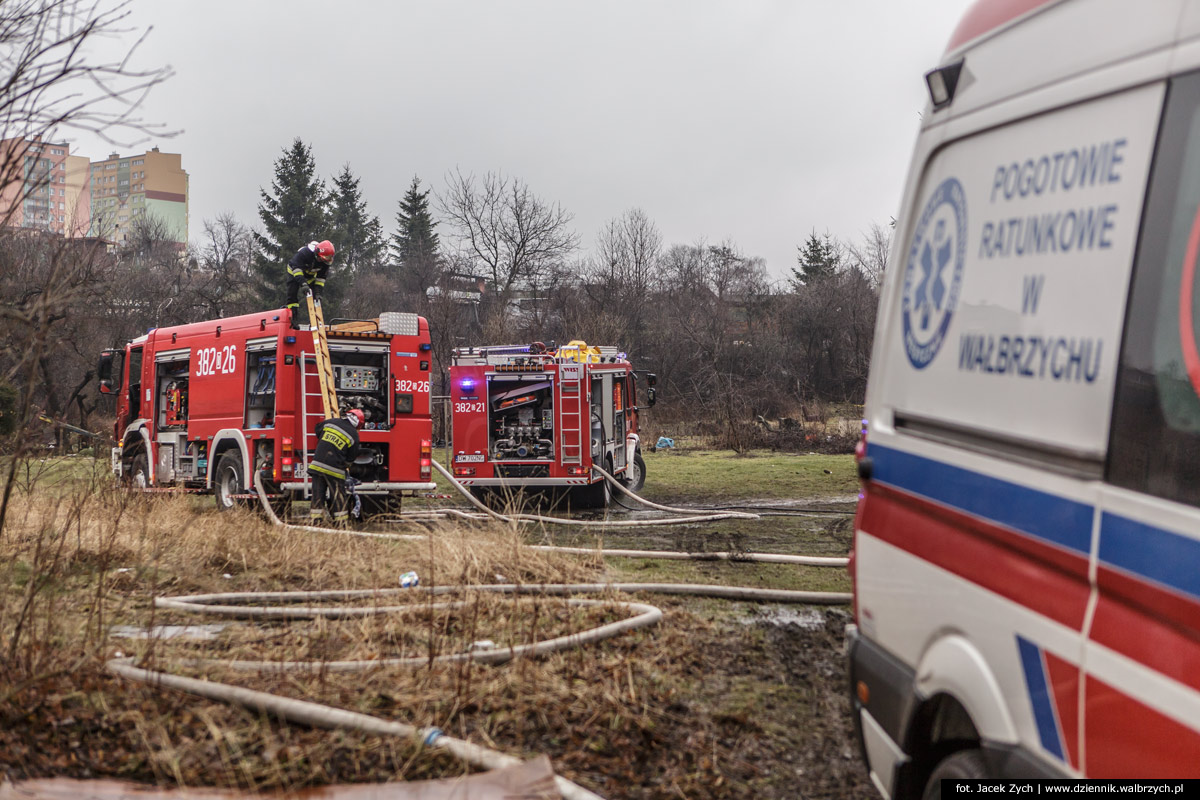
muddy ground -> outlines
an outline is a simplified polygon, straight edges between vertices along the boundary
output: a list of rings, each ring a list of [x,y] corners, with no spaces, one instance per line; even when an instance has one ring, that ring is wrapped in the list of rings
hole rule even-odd
[[[742,608],[743,619],[717,622],[678,608],[668,612],[666,626],[692,625],[692,630],[668,637],[673,648],[686,642],[686,651],[676,651],[675,677],[639,699],[648,709],[637,724],[591,730],[582,718],[544,727],[532,719],[519,734],[528,750],[548,752],[559,772],[612,800],[643,798],[869,798],[873,796],[851,729],[842,647],[847,611],[837,608]],[[429,778],[454,772],[454,765],[424,756],[414,762],[410,749],[369,737],[271,726],[271,733],[254,730],[252,715],[221,705],[121,684],[100,674],[88,674],[82,681],[50,678],[52,700],[21,719],[3,719],[0,728],[0,753],[6,777],[113,777],[163,784],[250,786],[226,773],[277,763],[282,770],[306,760],[312,765],[301,770],[312,783]],[[381,690],[373,713],[386,717],[396,701]],[[96,689],[106,689],[119,700],[96,706]],[[589,738],[581,750],[572,735]],[[487,714],[483,708],[464,715]]]
[[[549,754],[558,772],[609,799],[754,798],[765,799],[874,798],[850,723],[843,643],[848,607],[735,603],[694,598],[645,597],[666,612],[661,625],[608,641],[587,657],[562,654],[529,669],[515,665],[488,672],[490,685],[463,691],[461,673],[432,669],[399,677],[389,672],[347,677],[328,675],[290,688],[302,696],[387,718],[444,720],[447,731],[512,753]],[[370,781],[410,780],[451,775],[462,768],[445,757],[417,754],[411,744],[350,733],[317,731],[282,725],[235,708],[122,682],[105,674],[99,661],[86,661],[27,686],[0,687],[0,774],[9,777],[108,777],[168,785],[217,785],[249,790]],[[837,497],[823,506],[841,513],[807,517],[785,516],[751,527],[738,522],[678,530],[606,535],[605,547],[846,554],[851,540],[850,501]],[[848,580],[843,569],[784,571],[771,564],[610,561],[608,579],[700,582],[848,591]],[[547,678],[582,687],[579,703],[554,702]],[[574,537],[556,535],[554,541],[569,545]]]

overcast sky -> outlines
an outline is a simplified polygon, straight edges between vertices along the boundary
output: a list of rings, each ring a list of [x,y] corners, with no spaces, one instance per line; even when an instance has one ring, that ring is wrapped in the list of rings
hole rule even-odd
[[[414,175],[437,193],[449,172],[500,172],[524,180],[535,194],[572,212],[586,254],[604,222],[638,206],[658,225],[667,244],[731,240],[748,256],[763,257],[774,276],[786,275],[795,262],[796,246],[813,230],[851,241],[895,215],[926,94],[922,74],[935,65],[969,0],[603,0],[463,0],[311,2],[307,0],[131,0],[129,24],[151,30],[134,63],[143,66],[171,65],[175,76],[152,92],[141,116],[182,133],[118,148],[122,154],[158,147],[180,154],[190,177],[190,239],[200,240],[203,221],[226,211],[256,227],[260,187],[270,187],[274,162],[298,135],[311,146],[319,173],[327,180],[349,163],[369,205],[390,236],[400,198]],[[68,134],[74,153],[101,160],[114,148],[102,142]]]

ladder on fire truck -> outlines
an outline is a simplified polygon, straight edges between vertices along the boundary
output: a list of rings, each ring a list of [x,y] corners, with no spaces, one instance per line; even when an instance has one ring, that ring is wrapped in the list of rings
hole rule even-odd
[[[556,433],[559,444],[559,458],[561,463],[567,465],[582,465],[584,448],[583,443],[586,437],[590,436],[590,418],[586,435],[582,424],[586,405],[583,388],[584,370],[582,364],[568,362],[559,365],[559,399],[557,429]]]
[[[334,385],[332,365],[328,347],[321,303],[309,291],[306,296],[308,307],[309,319],[312,326],[317,370],[324,416],[325,419],[336,417],[338,413],[338,407]]]
[[[310,433],[320,421],[337,416],[338,408],[334,386],[332,368],[321,304],[309,292],[306,297],[313,336],[314,350],[313,357],[318,387],[318,392],[310,392],[309,354],[301,352],[301,429],[303,433],[300,446],[301,461],[306,468],[316,447],[316,442],[309,446],[310,437],[315,440],[315,433]],[[305,496],[308,496],[311,478],[305,471]],[[309,399],[320,399],[319,408],[315,402],[310,410]]]

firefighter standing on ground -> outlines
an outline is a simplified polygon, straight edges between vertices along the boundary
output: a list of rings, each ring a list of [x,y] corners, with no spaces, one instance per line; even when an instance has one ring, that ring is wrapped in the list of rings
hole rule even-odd
[[[298,299],[301,285],[306,284],[312,292],[314,299],[318,299],[324,287],[329,267],[333,261],[335,250],[334,246],[328,239],[320,242],[313,241],[298,251],[287,264],[287,299],[286,308],[290,309],[293,329],[298,327],[297,316],[299,308]]]
[[[313,460],[308,468],[312,481],[312,500],[310,516],[313,520],[321,519],[326,509],[326,492],[328,492],[328,508],[335,524],[345,524],[348,520],[348,497],[346,489],[347,467],[353,462],[359,447],[358,431],[366,417],[360,409],[349,409],[344,417],[327,419],[317,425],[316,430],[318,441]]]

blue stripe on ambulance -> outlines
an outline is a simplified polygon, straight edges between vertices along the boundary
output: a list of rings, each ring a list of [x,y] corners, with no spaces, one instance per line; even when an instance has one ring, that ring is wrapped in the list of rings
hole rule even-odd
[[[1088,558],[1094,506],[1025,487],[948,464],[872,443],[868,449],[874,463],[873,478],[899,489],[915,494],[988,521],[1068,549]],[[1200,561],[1200,541],[1106,511],[1101,516],[1099,563],[1200,602],[1200,573],[1193,566]]]
[[[1101,562],[1135,576],[1200,600],[1200,574],[1195,565],[1200,562],[1200,542],[1156,527],[1105,511],[1102,516],[1099,557]]]
[[[1065,761],[1061,729],[1057,714],[1051,694],[1042,652],[1035,644],[1018,635],[1017,641],[1029,696],[1032,706],[1040,740],[1043,748],[1061,761]]]
[[[871,443],[868,451],[873,461],[873,478],[902,490],[922,496],[980,518],[1029,535],[1086,556],[1090,553],[1093,506],[1073,501],[927,458]]]

